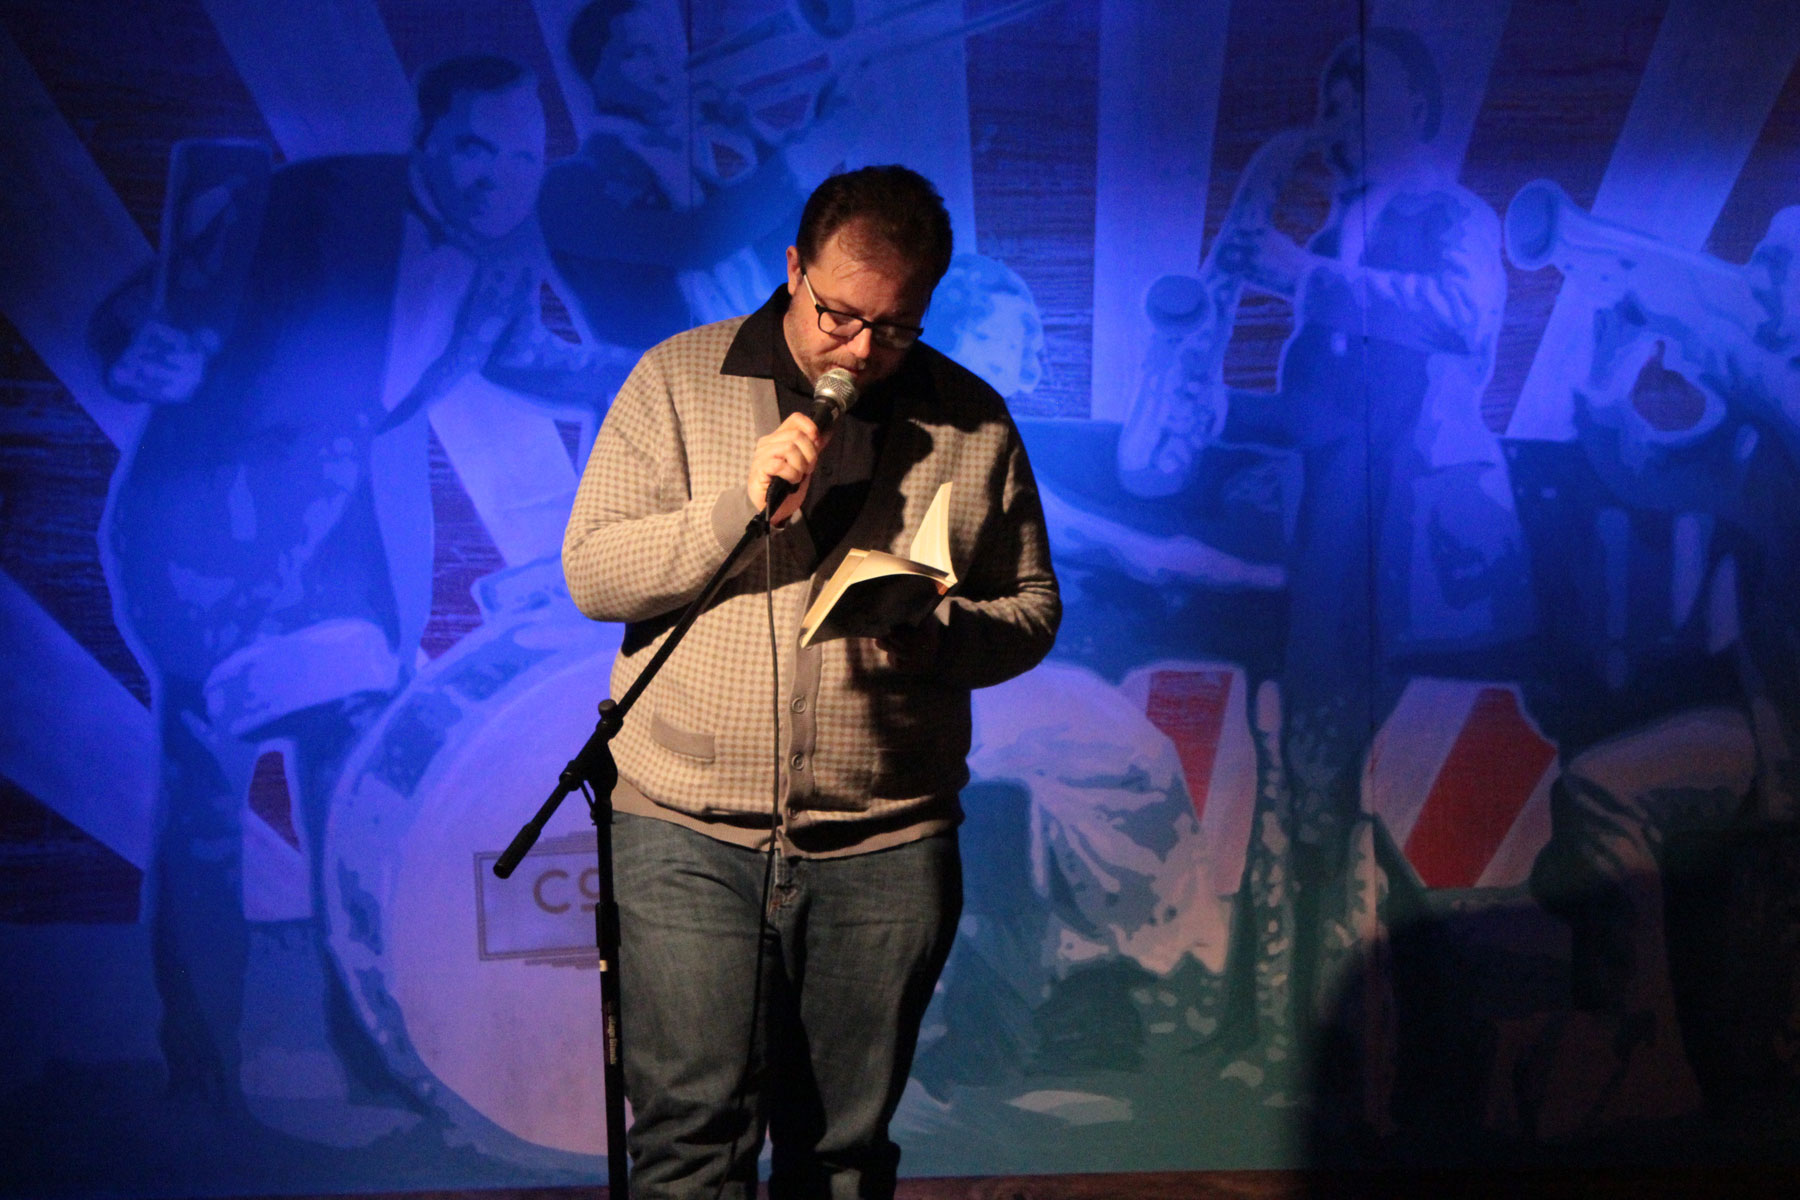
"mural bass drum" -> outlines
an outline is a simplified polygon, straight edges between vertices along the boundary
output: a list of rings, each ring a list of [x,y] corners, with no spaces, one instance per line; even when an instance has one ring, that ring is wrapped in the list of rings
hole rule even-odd
[[[592,733],[621,628],[582,619],[563,599],[556,607],[479,630],[421,672],[387,711],[351,759],[332,802],[324,869],[329,944],[353,1002],[395,1076],[483,1152],[538,1166],[587,1169],[605,1152],[600,1003],[592,905],[598,890],[593,827],[579,794],[563,805],[536,847],[508,881],[493,876],[492,863],[555,786],[557,775]]]

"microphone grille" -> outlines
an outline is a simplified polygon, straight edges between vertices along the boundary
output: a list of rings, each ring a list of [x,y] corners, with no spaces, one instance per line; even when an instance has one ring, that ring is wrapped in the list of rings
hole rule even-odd
[[[858,398],[858,390],[853,376],[844,368],[834,367],[823,374],[816,383],[814,389],[814,398],[831,404],[840,414],[850,408]]]

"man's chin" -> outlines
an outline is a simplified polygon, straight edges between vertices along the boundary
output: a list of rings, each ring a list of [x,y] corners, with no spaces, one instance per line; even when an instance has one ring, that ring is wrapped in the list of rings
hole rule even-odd
[[[500,215],[475,219],[468,222],[466,228],[469,235],[477,241],[494,242],[506,237],[519,227],[521,220],[508,220]]]

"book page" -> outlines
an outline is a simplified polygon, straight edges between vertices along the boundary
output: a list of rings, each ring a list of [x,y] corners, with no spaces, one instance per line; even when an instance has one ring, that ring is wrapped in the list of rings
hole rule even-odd
[[[940,486],[912,543],[909,556],[916,561],[936,568],[954,580],[954,569],[950,559],[948,528],[952,483],[947,481]]]
[[[851,550],[802,619],[801,645],[840,636],[881,636],[897,623],[908,623],[921,617],[948,591],[953,581],[935,568],[877,551]],[[866,590],[859,596],[847,596],[851,589],[883,579],[896,580],[894,588]],[[908,580],[917,580],[928,586],[924,591],[917,590]],[[866,611],[856,611],[860,604]]]

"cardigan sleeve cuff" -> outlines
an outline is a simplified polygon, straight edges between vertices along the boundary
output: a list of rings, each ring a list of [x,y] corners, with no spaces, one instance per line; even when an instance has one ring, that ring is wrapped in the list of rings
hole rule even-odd
[[[723,490],[713,505],[711,519],[715,537],[722,551],[728,552],[737,545],[750,521],[757,515],[743,487],[732,487]]]

